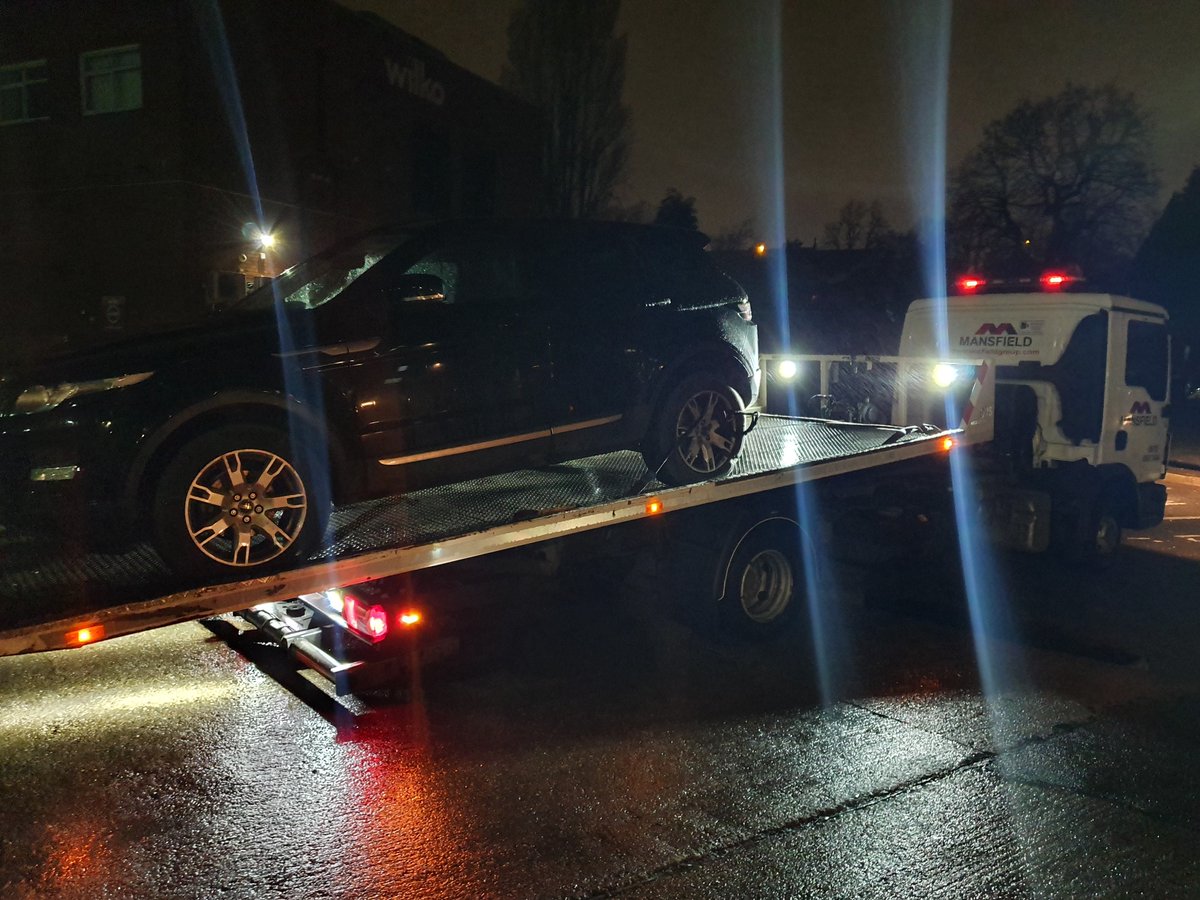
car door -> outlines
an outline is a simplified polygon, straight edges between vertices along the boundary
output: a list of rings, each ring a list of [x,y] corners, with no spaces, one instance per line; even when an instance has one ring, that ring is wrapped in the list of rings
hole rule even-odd
[[[399,490],[545,462],[549,436],[541,399],[550,379],[546,326],[537,316],[529,315],[522,294],[512,240],[504,233],[469,229],[436,235],[420,252],[389,261],[365,289],[382,299],[388,326],[375,347],[361,340],[345,362],[356,370],[354,384],[358,425],[370,483],[380,490]]]
[[[537,242],[532,264],[535,302],[545,310],[554,376],[544,407],[554,433],[554,456],[568,458],[618,444],[624,417],[639,396],[646,363],[640,326],[646,290],[632,245],[617,229],[577,230],[546,236]]]

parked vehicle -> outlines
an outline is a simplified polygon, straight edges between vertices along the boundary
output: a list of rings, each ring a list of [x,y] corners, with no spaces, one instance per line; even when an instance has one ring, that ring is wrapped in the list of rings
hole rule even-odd
[[[779,367],[786,361],[789,380],[820,399],[830,417],[869,422],[888,409],[894,422],[914,419],[952,426],[938,408],[915,410],[890,398],[896,384],[932,375],[955,400],[955,409],[967,402],[978,368],[966,359],[990,358],[987,376],[995,385],[994,441],[977,448],[972,457],[980,506],[997,538],[1017,549],[1038,552],[1049,548],[1074,561],[1103,565],[1118,551],[1123,529],[1145,529],[1162,522],[1166,495],[1164,483],[1170,442],[1170,343],[1164,308],[1128,297],[1087,292],[1077,271],[1050,271],[1041,276],[1009,281],[971,277],[958,280],[959,295],[914,301],[907,312],[900,341],[900,357],[850,357],[835,365],[830,357],[764,357],[770,381],[779,384]],[[933,373],[907,360],[933,356],[942,360]],[[810,378],[822,358],[819,380]],[[803,382],[801,367],[808,367],[810,379]]]
[[[44,513],[90,522],[92,532],[148,534],[165,561],[178,571],[213,578],[284,567],[310,555],[324,531],[330,505],[625,448],[640,450],[661,481],[678,484],[719,478],[734,466],[758,383],[756,332],[745,292],[712,264],[697,233],[613,223],[480,221],[373,232],[299,264],[208,325],[54,358],[28,371],[6,373],[0,384],[0,513],[10,529]]]

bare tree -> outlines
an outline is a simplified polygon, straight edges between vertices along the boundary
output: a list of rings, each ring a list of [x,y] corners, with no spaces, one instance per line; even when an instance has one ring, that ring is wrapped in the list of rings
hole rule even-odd
[[[967,267],[1021,261],[1056,264],[1073,262],[1104,267],[1114,257],[1126,257],[1132,252],[1146,222],[1146,202],[1156,194],[1158,183],[1150,161],[1151,142],[1147,116],[1131,94],[1121,92],[1113,85],[1091,88],[1069,85],[1057,95],[1037,102],[1025,100],[1003,118],[987,125],[982,142],[967,158],[954,175],[949,208],[952,254],[958,264]]]
[[[731,251],[747,249],[751,244],[756,232],[756,226],[752,217],[748,217],[740,222],[737,226],[712,238],[711,243],[712,249],[720,251]]]
[[[884,244],[893,233],[888,222],[884,216],[881,202],[877,199],[872,201],[868,209],[868,214],[864,238],[864,247],[871,249],[878,248]]]
[[[840,210],[838,219],[825,225],[823,244],[827,249],[842,249],[851,250],[863,248],[872,249],[880,247],[890,233],[890,228],[883,214],[881,203],[877,200],[872,201],[869,205],[860,200],[849,200]]]
[[[546,117],[544,152],[546,209],[553,215],[592,218],[606,208],[623,173],[628,153],[629,112],[622,102],[626,54],[626,37],[614,35],[620,0],[526,0],[513,14],[508,27],[508,62],[502,74],[503,84],[541,109]]]

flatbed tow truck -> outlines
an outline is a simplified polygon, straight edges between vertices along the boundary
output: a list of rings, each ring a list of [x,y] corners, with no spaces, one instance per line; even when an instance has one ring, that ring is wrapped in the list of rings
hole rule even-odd
[[[750,625],[768,625],[803,590],[800,572],[778,569],[796,556],[798,522],[772,497],[796,486],[869,473],[902,478],[899,466],[938,464],[953,447],[991,439],[993,386],[979,360],[968,417],[950,427],[856,423],[760,413],[746,435],[736,468],[721,480],[670,488],[658,483],[635,452],[617,452],[540,470],[525,470],[341,508],[334,513],[322,551],[305,566],[232,583],[180,586],[147,546],[118,555],[88,554],[59,560],[37,556],[0,558],[0,600],[32,620],[0,632],[0,656],[66,649],[181,622],[236,614],[301,662],[333,681],[338,695],[371,688],[410,659],[412,644],[405,634],[421,632],[424,654],[431,656],[453,650],[453,636],[436,637],[437,597],[412,598],[393,588],[396,576],[604,528],[710,506],[735,530],[714,540],[723,549],[709,557],[715,603],[747,580],[774,578],[773,589],[756,591],[768,602],[761,610],[739,604]],[[925,398],[906,402],[905,409],[941,407],[943,397],[925,379],[911,393]],[[752,535],[769,534],[789,545],[744,560]],[[77,611],[65,615],[52,612],[66,595],[77,597]],[[821,358],[820,366],[837,367],[839,358]],[[759,501],[752,514],[737,501]]]
[[[339,695],[376,687],[452,648],[453,635],[438,634],[438,596],[413,597],[402,576],[507,550],[570,537],[661,517],[665,538],[657,543],[682,562],[677,592],[735,630],[756,635],[776,632],[804,605],[806,556],[820,552],[836,521],[880,524],[880,533],[897,535],[900,555],[926,522],[954,520],[950,492],[960,488],[998,544],[1034,553],[1052,548],[1076,563],[1104,565],[1118,549],[1122,528],[1151,528],[1163,518],[1170,434],[1169,343],[1164,309],[1113,294],[1059,293],[1066,275],[1043,276],[1043,291],[915,301],[904,323],[900,357],[763,356],[765,383],[735,469],[719,480],[672,488],[659,484],[636,452],[617,452],[542,469],[521,471],[345,507],[335,511],[323,549],[304,566],[226,584],[181,585],[147,546],[119,555],[42,556],[42,551],[0,540],[0,616],[11,625],[0,633],[0,655],[67,649],[180,622],[236,614],[296,659],[330,679]],[[954,485],[946,462],[950,453],[969,453],[971,482]],[[801,515],[800,485],[821,495],[815,519]],[[790,416],[771,413],[771,395],[790,391]],[[796,416],[795,399],[810,394],[818,407]],[[934,357],[939,331],[950,339],[951,354]],[[869,527],[853,532],[857,544],[868,544]]]

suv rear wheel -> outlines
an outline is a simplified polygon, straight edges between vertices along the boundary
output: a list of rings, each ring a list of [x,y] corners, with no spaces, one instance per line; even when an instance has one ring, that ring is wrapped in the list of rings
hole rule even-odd
[[[301,561],[311,554],[322,536],[329,509],[326,492],[318,487],[311,469],[291,448],[286,436],[276,429],[259,426],[227,426],[198,437],[183,447],[165,468],[154,495],[153,522],[157,547],[169,566],[179,572],[205,577],[243,578]]]
[[[677,485],[717,479],[730,472],[740,450],[743,436],[743,401],[736,391],[715,375],[697,374],[685,378],[669,391],[652,426],[644,455],[647,464],[664,483]]]

